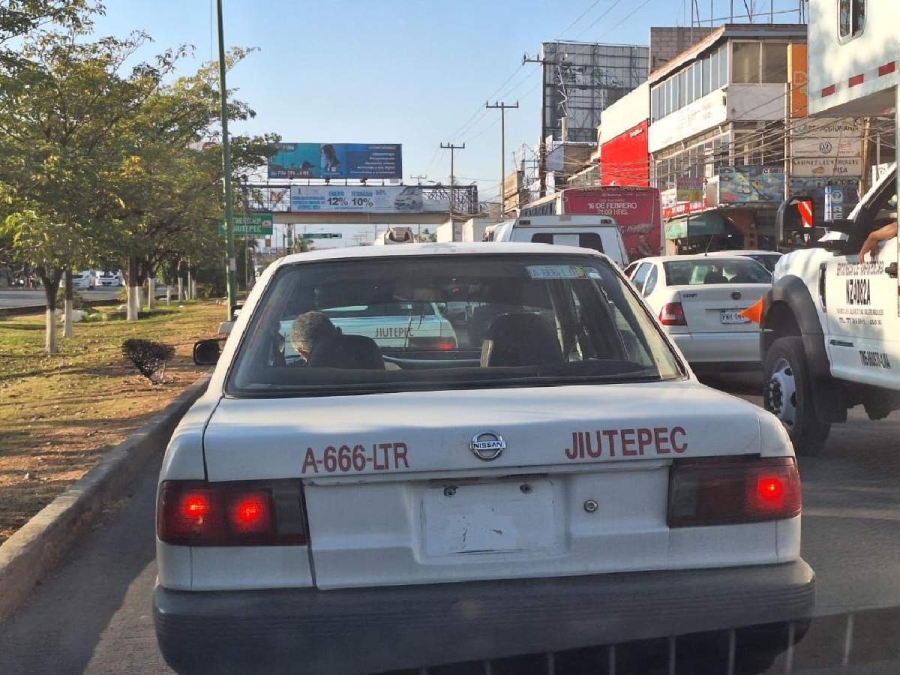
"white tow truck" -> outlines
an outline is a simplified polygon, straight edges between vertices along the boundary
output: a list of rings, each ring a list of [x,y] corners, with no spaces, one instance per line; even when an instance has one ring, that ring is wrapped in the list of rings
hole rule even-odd
[[[773,288],[765,297],[761,317],[761,355],[765,370],[764,406],[779,417],[788,431],[798,454],[814,454],[823,448],[832,424],[846,421],[848,408],[862,404],[871,420],[883,419],[900,407],[900,284],[898,280],[897,195],[898,178],[896,162],[865,195],[847,219],[828,224],[831,231],[842,233],[785,256],[775,267]],[[816,117],[880,116],[897,114],[900,77],[900,39],[897,32],[897,0],[811,0],[809,32],[809,113]],[[780,218],[800,221],[800,205],[786,202],[779,211]],[[873,231],[879,239],[866,254],[860,254]]]

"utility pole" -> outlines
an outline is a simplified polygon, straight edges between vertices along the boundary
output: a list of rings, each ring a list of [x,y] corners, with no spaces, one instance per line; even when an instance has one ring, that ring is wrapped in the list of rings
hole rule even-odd
[[[485,107],[489,109],[499,109],[501,113],[501,170],[500,193],[500,215],[502,216],[505,211],[505,109],[517,109],[519,106],[518,101],[514,104],[507,104],[504,102],[496,102],[493,104],[486,102]]]
[[[233,320],[232,311],[236,301],[235,284],[236,263],[234,243],[234,232],[231,169],[230,142],[228,130],[226,76],[222,0],[217,0],[217,18],[218,38],[220,107],[222,134],[223,180],[224,194],[226,241],[227,275],[227,321]]]
[[[541,88],[541,135],[539,145],[539,154],[538,169],[540,188],[539,196],[542,197],[546,196],[547,189],[546,178],[546,142],[545,138],[546,130],[546,110],[547,106],[546,95],[546,67],[549,62],[538,56],[534,57],[529,57],[526,53],[523,57],[523,63],[540,63],[542,67],[541,75],[542,79]]]
[[[426,175],[411,175],[410,178],[412,180],[416,180],[419,186],[420,185],[421,185],[423,180],[425,180],[429,177]]]
[[[465,142],[461,145],[455,145],[451,142],[446,144],[442,143],[440,145],[441,149],[449,149],[451,153],[451,165],[450,180],[449,201],[450,203],[449,208],[451,227],[453,222],[454,196],[455,172],[455,150],[465,149]]]

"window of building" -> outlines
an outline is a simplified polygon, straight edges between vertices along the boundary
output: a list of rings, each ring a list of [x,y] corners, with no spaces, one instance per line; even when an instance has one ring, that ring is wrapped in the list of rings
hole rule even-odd
[[[839,4],[839,38],[842,40],[851,39],[861,34],[865,26],[865,4],[866,0],[837,0]]]
[[[772,42],[764,42],[762,45],[762,83],[786,83],[788,79],[787,57],[788,43]]]
[[[706,56],[699,64],[701,72],[701,95],[706,95],[711,91],[710,86],[710,56]]]
[[[703,66],[699,63],[695,63],[690,73],[694,76],[694,89],[696,97],[699,98],[703,95]]]
[[[761,44],[758,42],[733,42],[732,47],[733,64],[732,67],[732,82],[741,84],[750,83],[756,84],[760,82],[760,52]]]
[[[718,50],[710,55],[709,68],[710,66],[710,91],[714,91],[719,88],[719,52]]]
[[[729,83],[728,70],[728,47],[727,44],[719,48],[718,53],[718,61],[719,69],[718,84],[716,88],[724,87]]]

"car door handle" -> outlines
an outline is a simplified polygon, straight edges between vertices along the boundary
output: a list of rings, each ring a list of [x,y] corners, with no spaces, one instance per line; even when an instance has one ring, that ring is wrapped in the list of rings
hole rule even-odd
[[[898,277],[898,264],[899,263],[895,262],[890,264],[890,265],[886,267],[885,272],[889,277],[896,278]]]

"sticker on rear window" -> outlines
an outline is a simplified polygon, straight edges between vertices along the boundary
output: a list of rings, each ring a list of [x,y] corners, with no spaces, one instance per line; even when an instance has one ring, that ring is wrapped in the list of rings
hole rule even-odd
[[[549,279],[597,279],[601,278],[599,272],[594,268],[588,267],[563,265],[559,266],[549,265],[526,266],[530,278],[542,280]]]

